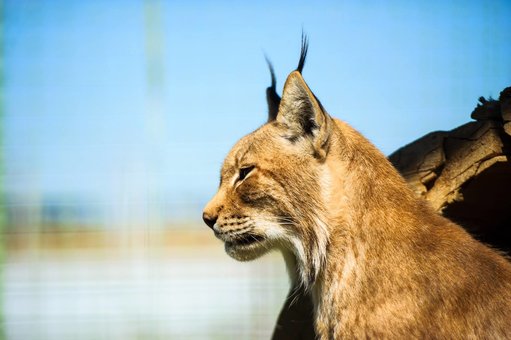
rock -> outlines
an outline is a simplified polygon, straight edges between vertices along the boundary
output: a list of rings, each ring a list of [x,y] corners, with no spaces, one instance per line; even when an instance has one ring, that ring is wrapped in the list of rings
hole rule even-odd
[[[499,101],[493,100],[490,96],[487,101],[484,97],[480,97],[479,100],[480,104],[478,104],[471,114],[471,118],[479,121],[482,120],[498,120],[498,121],[502,120]]]
[[[511,87],[508,87],[501,92],[499,98],[502,118],[504,122],[504,130],[507,134],[511,136]]]
[[[479,98],[480,103],[472,113],[472,117],[478,120],[463,125],[450,131],[433,132],[401,148],[389,156],[389,159],[401,173],[415,192],[429,201],[434,209],[463,226],[477,238],[503,250],[510,251],[511,245],[511,86],[502,91],[498,100]]]

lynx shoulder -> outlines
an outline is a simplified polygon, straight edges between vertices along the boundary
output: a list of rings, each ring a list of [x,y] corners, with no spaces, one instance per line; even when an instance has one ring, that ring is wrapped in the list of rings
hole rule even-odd
[[[218,192],[206,206],[203,215],[205,222],[224,243],[227,254],[241,262],[255,259],[275,248],[283,253],[293,285],[301,287],[312,295],[316,333],[320,339],[363,338],[511,338],[511,263],[495,251],[476,241],[459,226],[437,214],[423,201],[415,197],[403,179],[382,154],[367,140],[347,124],[329,115],[304,81],[301,73],[307,50],[307,42],[304,38],[299,67],[288,76],[283,89],[282,98],[276,93],[274,75],[272,85],[268,88],[269,118],[266,124],[237,142],[224,161]]]

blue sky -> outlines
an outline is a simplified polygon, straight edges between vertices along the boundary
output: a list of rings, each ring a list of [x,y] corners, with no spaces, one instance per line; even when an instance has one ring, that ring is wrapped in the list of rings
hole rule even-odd
[[[511,5],[510,1],[348,2],[266,1],[250,2],[168,1],[10,1],[4,2],[3,28],[4,44],[3,69],[5,185],[7,192],[30,202],[50,197],[62,197],[63,205],[71,196],[104,210],[116,221],[138,217],[146,218],[153,210],[168,217],[191,216],[199,221],[201,207],[216,190],[220,165],[225,155],[238,138],[264,123],[266,116],[265,89],[270,81],[262,52],[267,53],[275,65],[279,90],[288,73],[295,68],[298,59],[302,26],[310,37],[310,49],[303,76],[330,114],[349,122],[387,154],[430,131],[451,129],[467,121],[480,95],[497,97],[503,88],[511,85]]]

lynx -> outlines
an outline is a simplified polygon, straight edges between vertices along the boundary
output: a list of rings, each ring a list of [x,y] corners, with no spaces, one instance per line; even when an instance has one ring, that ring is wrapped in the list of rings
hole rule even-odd
[[[472,238],[464,229],[433,211],[425,201],[416,197],[399,174],[374,146],[346,123],[330,116],[301,77],[309,44],[306,37],[302,39],[302,49],[298,68],[287,76],[281,99],[276,93],[274,71],[269,63],[273,84],[267,91],[269,110],[268,122],[236,143],[223,162],[219,190],[205,208],[202,219],[224,243],[227,254],[240,261],[253,260],[274,249],[283,253],[292,284],[312,296],[314,326],[318,339],[365,338],[457,338],[511,338],[511,265],[505,257]]]

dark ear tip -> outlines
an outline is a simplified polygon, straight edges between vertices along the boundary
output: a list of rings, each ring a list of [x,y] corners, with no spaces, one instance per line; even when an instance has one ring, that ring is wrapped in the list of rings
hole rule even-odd
[[[266,96],[268,101],[273,105],[278,106],[280,102],[281,99],[279,95],[276,93],[275,88],[271,87],[268,87],[266,90]]]

